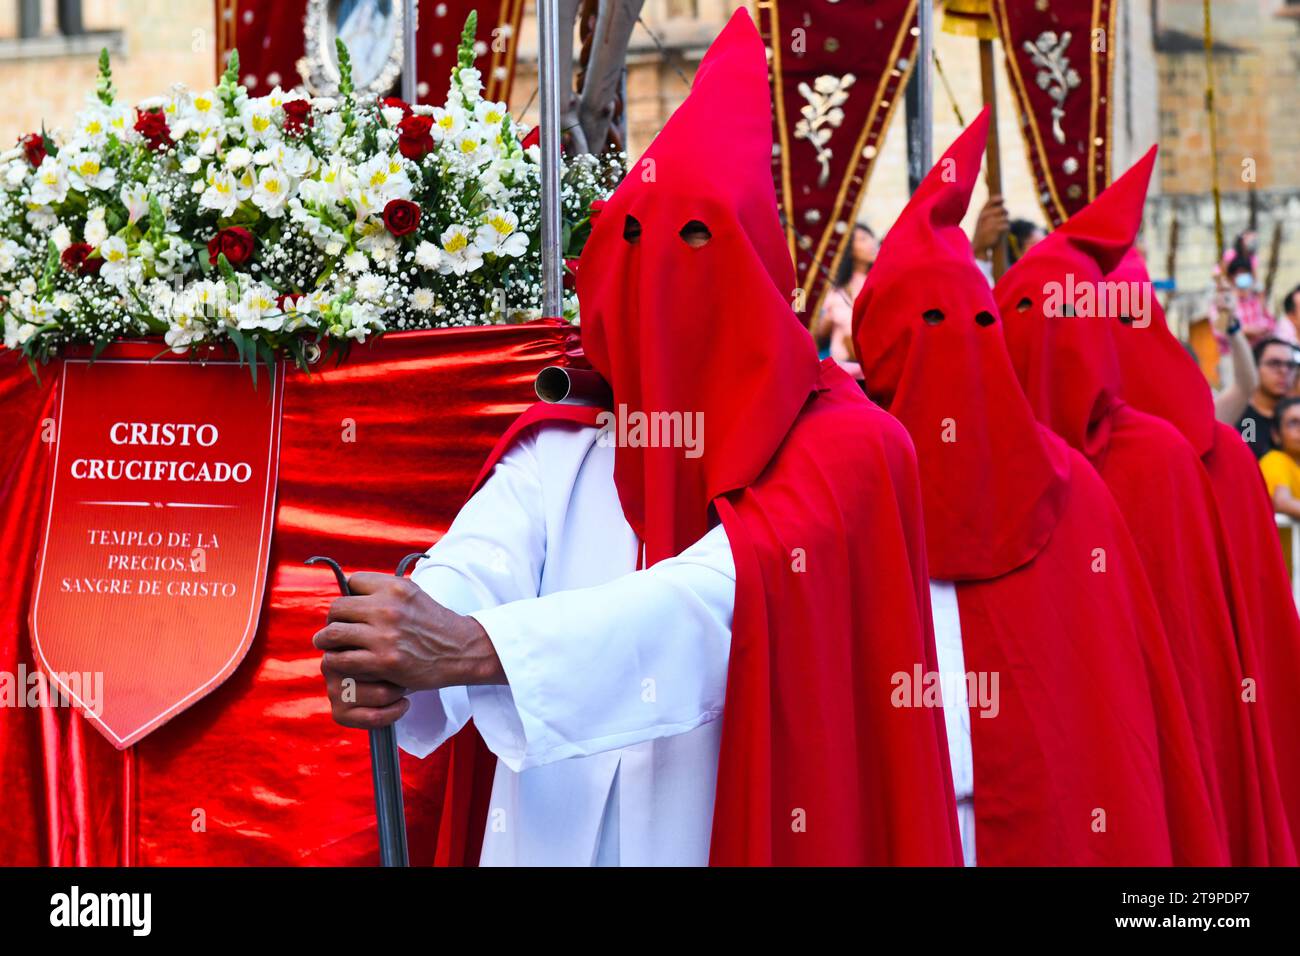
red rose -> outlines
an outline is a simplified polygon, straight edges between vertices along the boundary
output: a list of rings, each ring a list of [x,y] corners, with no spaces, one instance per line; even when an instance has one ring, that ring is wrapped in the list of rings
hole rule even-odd
[[[61,254],[61,265],[66,271],[79,275],[97,275],[103,264],[103,259],[99,257],[89,258],[94,249],[89,243],[71,243]]]
[[[32,167],[39,167],[46,157],[47,153],[43,136],[38,133],[30,133],[19,140],[28,161]]]
[[[385,225],[391,234],[397,237],[401,237],[412,233],[418,226],[421,216],[421,208],[416,204],[407,200],[393,199],[385,206],[383,217]]]
[[[578,258],[563,259],[564,269],[562,279],[563,289],[570,291],[576,291],[576,284],[579,261]]]
[[[409,114],[397,126],[399,135],[398,144],[399,150],[404,157],[418,161],[435,148],[431,133],[432,117],[424,115]]]
[[[231,227],[219,231],[208,243],[209,259],[211,265],[217,265],[219,255],[223,253],[232,267],[238,267],[244,264],[252,257],[256,244],[256,239],[247,229],[240,227]]]
[[[151,149],[158,150],[164,149],[172,144],[169,128],[165,116],[161,110],[151,110],[144,112],[139,112],[134,128],[146,141]]]
[[[589,206],[589,219],[593,224],[605,207],[607,201],[598,199],[592,201]]]
[[[300,99],[284,102],[282,106],[285,116],[284,131],[291,134],[300,134],[314,125],[314,119],[311,114],[311,105],[307,100]]]

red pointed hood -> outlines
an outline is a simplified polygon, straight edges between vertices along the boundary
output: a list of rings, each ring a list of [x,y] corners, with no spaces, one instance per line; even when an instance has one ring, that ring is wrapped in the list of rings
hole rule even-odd
[[[703,59],[689,95],[600,212],[581,260],[577,281],[585,356],[612,386],[616,412],[697,416],[703,425],[702,455],[687,458],[682,447],[617,447],[615,477],[625,515],[645,543],[649,564],[676,553],[707,531],[709,502],[718,495],[751,483],[767,465],[816,385],[819,367],[814,345],[789,303],[797,282],[780,220],[771,173],[771,108],[765,48],[747,12],[737,11]],[[700,248],[689,247],[679,233],[692,220],[705,224],[712,237]]]
[[[1169,329],[1164,311],[1155,295],[1149,294],[1150,308],[1146,314],[1121,315],[1109,324],[1117,351],[1123,400],[1144,412],[1162,418],[1174,425],[1203,458],[1215,445],[1215,419],[1212,393],[1204,375],[1193,357]],[[1151,280],[1145,262],[1137,249],[1132,249],[1108,277],[1110,281],[1151,288]]]
[[[1120,312],[1127,312],[1145,296],[1149,300],[1149,288],[1107,281],[1107,274],[1116,268],[1136,238],[1156,153],[1155,147],[1094,200],[1033,248],[1002,277],[994,290],[1013,367],[1038,419],[1097,464],[1108,446],[1112,413],[1120,399],[1120,369],[1109,327]]]
[[[854,336],[869,395],[904,423],[916,446],[920,468],[931,576],[949,581],[995,578],[1030,561],[1050,538],[1063,505],[1068,462],[1042,434],[1017,383],[997,321],[995,301],[960,225],[980,170],[989,124],[987,108],[957,139],[924,180],[883,243],[854,309]]]

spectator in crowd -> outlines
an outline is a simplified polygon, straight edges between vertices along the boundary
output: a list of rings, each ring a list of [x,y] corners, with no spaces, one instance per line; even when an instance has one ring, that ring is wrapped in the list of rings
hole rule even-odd
[[[1219,273],[1214,279],[1220,294],[1214,302],[1219,315],[1213,327],[1221,345],[1226,343],[1226,350],[1231,362],[1231,377],[1227,386],[1216,392],[1214,400],[1216,420],[1231,426],[1240,421],[1248,408],[1252,395],[1259,385],[1259,378],[1253,351],[1233,307],[1231,291],[1223,274]]]
[[[1260,467],[1276,512],[1300,520],[1300,398],[1290,397],[1278,402],[1273,427],[1273,442],[1277,447],[1265,454],[1260,461]]]
[[[1017,261],[1035,245],[1047,236],[1047,232],[1043,227],[1026,219],[1016,219],[1011,222],[1009,233],[1009,263],[1013,264]]]
[[[1279,338],[1289,341],[1296,341],[1296,329],[1288,324],[1280,325],[1269,309],[1263,295],[1257,287],[1253,257],[1239,254],[1229,261],[1222,273],[1226,276],[1228,288],[1226,294],[1220,286],[1213,295],[1212,312],[1217,311],[1222,301],[1229,303],[1247,338],[1254,345],[1267,338]]]
[[[1284,317],[1289,324],[1289,334],[1284,337],[1290,339],[1293,333],[1300,340],[1300,285],[1297,285],[1284,296],[1282,302],[1282,309]]]
[[[1267,338],[1254,345],[1254,356],[1258,374],[1258,383],[1238,424],[1243,438],[1253,450],[1257,458],[1261,458],[1275,447],[1273,419],[1279,404],[1286,399],[1296,380],[1298,354],[1295,344],[1275,338]]]
[[[1003,197],[999,195],[991,195],[978,215],[971,239],[972,250],[978,267],[992,286],[994,281],[993,268],[993,259],[994,249],[1008,237],[1011,226],[1010,220]]]
[[[841,258],[831,288],[825,295],[816,325],[815,339],[822,353],[840,362],[850,361],[852,357],[851,329],[853,304],[865,281],[868,272],[875,260],[878,249],[878,241],[872,230],[865,224],[859,223],[855,226],[850,246]]]

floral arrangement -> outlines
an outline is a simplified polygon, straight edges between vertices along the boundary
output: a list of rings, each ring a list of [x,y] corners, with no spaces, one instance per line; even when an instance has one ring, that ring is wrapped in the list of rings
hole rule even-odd
[[[0,157],[0,303],[6,347],[23,351],[33,369],[71,345],[92,345],[96,355],[114,339],[159,334],[176,353],[230,345],[253,366],[285,354],[303,368],[321,352],[343,356],[352,344],[385,331],[523,321],[541,316],[540,155],[502,104],[483,99],[480,73],[472,67],[475,15],[470,13],[444,107],[427,107],[354,94],[347,51],[339,44],[340,94],[311,100],[278,90],[254,99],[238,83],[237,53],[216,89],[193,93],[181,87],[131,108],[116,102],[107,52],[101,55],[97,89],[70,134],[32,133]],[[577,257],[590,231],[590,216],[623,174],[623,158],[614,155],[565,158],[562,181],[565,258]],[[576,297],[566,292],[564,317],[576,320]]]

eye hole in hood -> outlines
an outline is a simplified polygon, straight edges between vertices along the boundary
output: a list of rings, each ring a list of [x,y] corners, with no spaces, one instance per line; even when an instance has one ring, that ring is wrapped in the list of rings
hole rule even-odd
[[[683,241],[693,248],[697,248],[707,244],[712,237],[712,233],[704,223],[698,220],[691,220],[682,227],[679,234]]]

